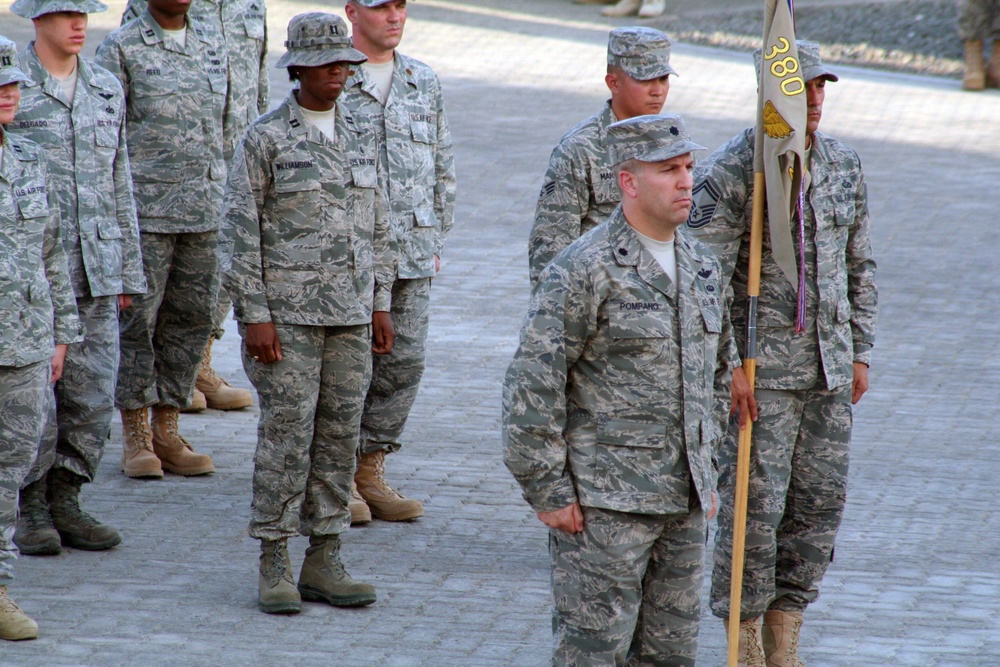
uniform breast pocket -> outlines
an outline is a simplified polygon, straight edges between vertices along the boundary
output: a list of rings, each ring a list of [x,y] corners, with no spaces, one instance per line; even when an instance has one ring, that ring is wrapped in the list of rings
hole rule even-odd
[[[243,24],[247,37],[256,40],[264,40],[265,34],[265,28],[262,14],[250,14],[243,17]]]
[[[32,247],[36,244],[40,248],[45,227],[49,214],[49,207],[44,191],[38,193],[26,195],[17,198],[17,206],[21,222],[20,226],[26,247]]]
[[[602,159],[590,158],[589,172],[590,176],[590,185],[595,201],[600,204],[614,203],[620,201],[621,197],[617,182],[617,176],[613,168]]]
[[[373,188],[377,187],[377,174],[374,159],[371,164],[364,163],[352,165],[351,169],[352,181],[357,187],[364,188]]]
[[[411,120],[410,127],[412,140],[417,143],[424,144],[433,145],[437,143],[437,126],[426,120],[415,121]]]
[[[609,356],[618,356],[635,360],[631,363],[637,368],[641,368],[667,354],[676,355],[678,349],[674,340],[675,320],[673,309],[666,304],[657,301],[629,300],[609,302]]]
[[[300,192],[304,193],[321,190],[320,171],[310,156],[300,156],[292,155],[278,159],[272,165],[273,188],[276,193],[283,194]]]
[[[119,142],[119,126],[117,122],[109,120],[99,122],[94,129],[95,144],[99,147],[104,148],[117,149]]]
[[[157,100],[161,101],[168,96],[175,94],[178,89],[176,72],[171,68],[161,67],[149,67],[139,70],[131,80],[130,98],[136,100],[148,100],[151,104]]]

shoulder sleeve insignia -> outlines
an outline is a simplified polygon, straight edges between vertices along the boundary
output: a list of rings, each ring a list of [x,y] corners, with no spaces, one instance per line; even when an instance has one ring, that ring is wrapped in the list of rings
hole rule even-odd
[[[556,185],[554,181],[550,181],[545,183],[542,189],[543,195],[547,197],[552,195],[556,189]]]
[[[764,128],[766,134],[773,139],[781,139],[790,136],[792,132],[792,128],[788,123],[781,115],[771,101],[766,101],[763,112]]]

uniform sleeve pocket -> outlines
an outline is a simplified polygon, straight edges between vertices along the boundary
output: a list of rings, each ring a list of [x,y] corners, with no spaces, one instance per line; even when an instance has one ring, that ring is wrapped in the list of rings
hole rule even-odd
[[[666,440],[666,426],[662,424],[639,422],[623,420],[608,420],[598,424],[597,439],[600,444],[618,446],[645,448],[664,448]]]

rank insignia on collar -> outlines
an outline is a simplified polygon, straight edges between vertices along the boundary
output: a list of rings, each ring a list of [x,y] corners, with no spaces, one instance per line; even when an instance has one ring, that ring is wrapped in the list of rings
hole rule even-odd
[[[627,256],[629,253],[627,249],[625,248],[618,248],[618,253],[623,256]]]

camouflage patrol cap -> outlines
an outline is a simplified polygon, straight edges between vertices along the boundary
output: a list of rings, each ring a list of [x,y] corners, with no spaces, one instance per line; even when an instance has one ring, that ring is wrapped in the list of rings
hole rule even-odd
[[[823,64],[820,55],[820,45],[814,41],[796,40],[800,69],[803,80],[807,82],[821,77],[833,82],[839,81],[839,77]],[[762,58],[762,49],[756,49],[753,54],[758,80],[760,80],[760,70]]]
[[[286,52],[277,63],[276,68],[286,68],[292,66],[319,66],[335,62],[346,62],[359,65],[368,59],[363,53],[353,48],[346,22],[338,16],[326,13],[313,12],[298,15],[292,18],[287,28]]]
[[[394,0],[351,0],[362,6],[369,8],[376,7],[388,3]]]
[[[613,30],[609,36],[607,56],[607,64],[619,67],[635,80],[644,81],[668,75],[678,75],[669,63],[671,42],[668,36],[661,31],[646,27],[626,27]]]
[[[20,69],[16,43],[0,35],[0,86],[5,86],[12,83],[21,82],[30,82],[30,78]]]
[[[37,18],[46,14],[61,12],[74,12],[87,14],[104,12],[108,9],[107,5],[97,0],[16,0],[10,7],[11,12],[24,18],[31,19]]]
[[[618,164],[633,159],[643,162],[658,162],[706,148],[693,142],[685,127],[682,117],[676,114],[663,114],[661,115],[644,115],[617,122],[608,127],[608,139],[612,164]]]

